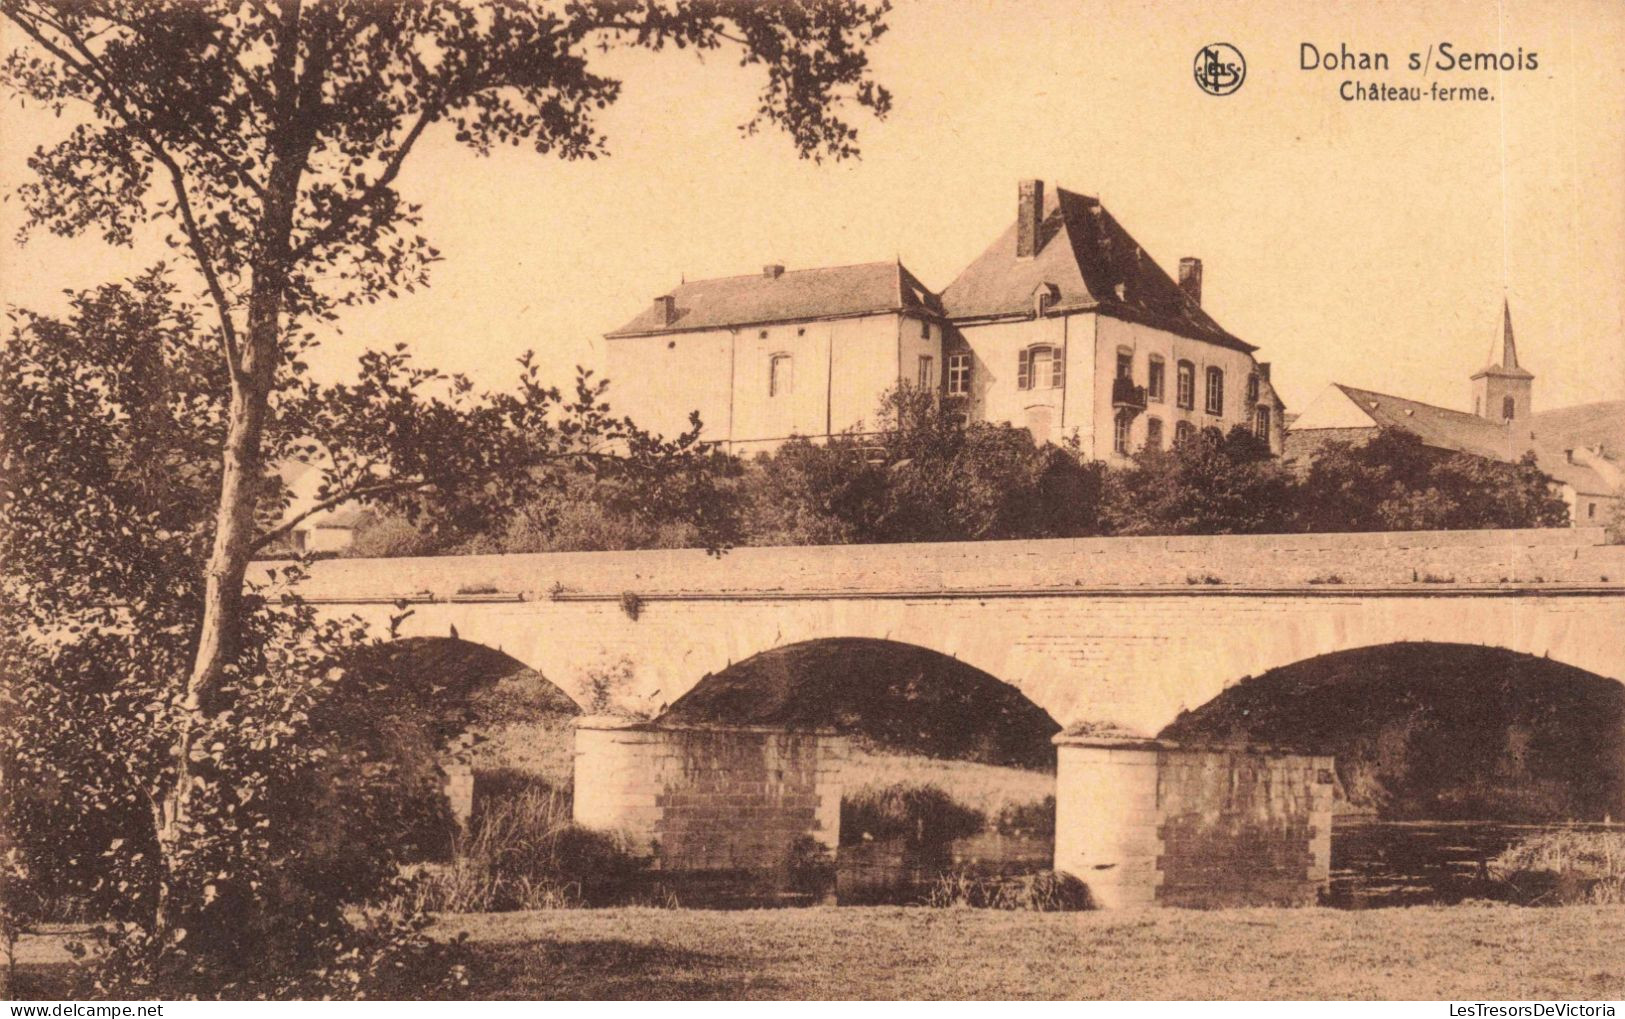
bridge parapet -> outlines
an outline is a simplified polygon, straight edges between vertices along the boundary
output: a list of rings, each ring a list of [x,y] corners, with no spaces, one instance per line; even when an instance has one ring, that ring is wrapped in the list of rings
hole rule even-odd
[[[1183,592],[1301,589],[1329,593],[1356,588],[1402,589],[1425,593],[1464,588],[1616,587],[1625,592],[1625,546],[1606,544],[1602,528],[1575,529],[1109,538],[830,546],[737,548],[716,556],[699,549],[334,560],[315,563],[300,591],[323,603],[408,599],[452,601],[601,598],[633,593],[643,597],[726,596],[936,595],[956,593],[1177,590]]]

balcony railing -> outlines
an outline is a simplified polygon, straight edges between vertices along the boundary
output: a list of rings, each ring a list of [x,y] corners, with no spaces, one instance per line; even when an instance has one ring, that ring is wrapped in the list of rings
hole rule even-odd
[[[1112,404],[1115,409],[1131,409],[1135,411],[1143,411],[1147,405],[1147,394],[1144,386],[1135,385],[1131,379],[1120,377],[1112,379]]]

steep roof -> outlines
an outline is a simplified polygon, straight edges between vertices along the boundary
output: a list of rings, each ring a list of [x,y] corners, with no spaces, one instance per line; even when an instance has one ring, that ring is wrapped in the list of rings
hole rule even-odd
[[[1566,450],[1602,444],[1616,461],[1620,450],[1625,449],[1625,401],[1615,401],[1545,412],[1513,425],[1494,422],[1476,415],[1336,383],[1332,387],[1340,392],[1372,422],[1370,427],[1401,428],[1416,434],[1425,445],[1506,462],[1516,461],[1527,451],[1534,450],[1538,467],[1551,478],[1586,494],[1611,494],[1617,487],[1592,466],[1570,460]],[[1357,440],[1364,429],[1353,427],[1299,429],[1289,432],[1284,456],[1305,465],[1314,459],[1328,442]]]
[[[1476,415],[1376,392],[1334,383],[1335,388],[1341,391],[1379,427],[1400,428],[1416,434],[1425,445],[1505,461],[1514,460],[1529,448],[1527,426],[1510,427]]]
[[[1538,439],[1573,448],[1602,445],[1614,458],[1625,454],[1625,399],[1590,403],[1538,412],[1532,415],[1533,428]]]
[[[658,303],[653,303],[633,319],[605,336],[620,337],[879,313],[911,312],[931,317],[942,317],[942,303],[910,272],[896,260],[846,266],[755,274],[685,282],[670,292],[674,308],[669,323]]]
[[[1510,317],[1509,303],[1504,299],[1503,304],[1503,321],[1501,333],[1491,351],[1489,361],[1485,367],[1473,375],[1474,379],[1487,375],[1526,379],[1534,379],[1533,374],[1522,368],[1518,363],[1514,333]]]
[[[1048,307],[1051,312],[1094,310],[1110,316],[1149,324],[1175,333],[1250,352],[1257,349],[1226,332],[1158,266],[1096,198],[1056,188],[1045,195],[1037,254],[1027,259],[1016,256],[1018,225],[1014,223],[943,291],[942,303],[949,316],[957,320],[1024,315],[1032,312],[1034,292],[1046,283],[1058,291],[1058,299]],[[1118,285],[1123,284],[1123,297],[1117,295]]]
[[[1618,483],[1587,463],[1571,462],[1567,450],[1595,450],[1600,446],[1602,456],[1617,466],[1609,472],[1617,477],[1620,467],[1625,467],[1625,401],[1603,401],[1532,414],[1537,459],[1543,471],[1583,493],[1597,495],[1618,494]]]

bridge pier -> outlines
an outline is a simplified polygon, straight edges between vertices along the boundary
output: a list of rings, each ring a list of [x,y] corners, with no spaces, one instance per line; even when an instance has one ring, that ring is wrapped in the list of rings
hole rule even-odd
[[[768,895],[819,891],[807,885],[822,879],[809,872],[825,866],[830,889],[839,834],[842,768],[847,741],[826,730],[801,731],[751,726],[679,726],[591,717],[577,721],[573,819],[584,826],[624,834],[636,852],[649,855],[656,870],[686,884],[726,886],[730,894]]]
[[[1161,740],[1057,735],[1057,797],[1055,867],[1084,881],[1099,908],[1161,905],[1198,907],[1312,905],[1329,885],[1333,759],[1249,748],[1192,747]]]

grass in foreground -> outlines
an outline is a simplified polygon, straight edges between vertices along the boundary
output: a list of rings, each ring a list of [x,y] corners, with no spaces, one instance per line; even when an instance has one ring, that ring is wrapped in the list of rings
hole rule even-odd
[[[893,907],[796,909],[734,912],[642,909],[562,910],[445,916],[436,929],[446,936],[469,931],[476,955],[474,995],[490,999],[881,998],[928,999],[1078,998],[1575,1000],[1625,998],[1625,906],[1534,909],[1505,906],[1458,906],[1346,911],[1324,909],[1038,913]],[[58,995],[66,966],[58,938],[25,941],[19,994]]]
[[[474,993],[488,998],[893,998],[918,999],[1080,998],[1361,999],[1616,999],[1625,995],[1625,906],[1527,909],[1500,905],[1348,911],[1321,909],[1048,914],[887,907],[728,912],[632,909],[538,912],[444,918],[443,931],[469,931],[481,962]]]

